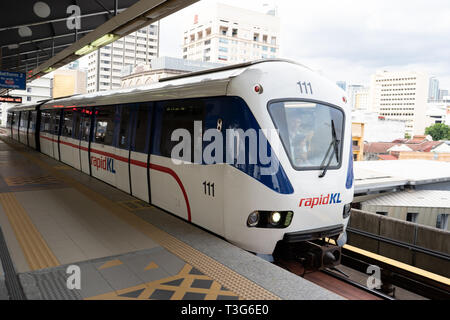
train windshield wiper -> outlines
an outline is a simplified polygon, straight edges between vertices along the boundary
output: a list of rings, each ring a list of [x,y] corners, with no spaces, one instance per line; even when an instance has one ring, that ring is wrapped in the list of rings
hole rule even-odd
[[[334,155],[336,156],[336,159],[339,164],[339,156],[338,147],[340,140],[337,139],[336,131],[335,129],[334,120],[331,120],[332,127],[331,125],[332,132],[332,140],[324,158],[321,164],[320,168],[324,168],[323,172],[319,175],[319,178],[324,178],[330,165]],[[330,153],[331,150],[331,154],[328,161],[327,165],[324,167],[325,162],[328,157]]]

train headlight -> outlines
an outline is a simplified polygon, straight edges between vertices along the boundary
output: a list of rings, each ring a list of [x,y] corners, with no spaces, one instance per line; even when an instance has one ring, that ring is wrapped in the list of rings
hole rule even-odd
[[[343,213],[343,219],[347,219],[350,215],[351,211],[351,204],[347,204],[344,206]]]
[[[256,212],[251,213],[248,218],[247,223],[248,226],[251,227],[256,227],[258,225],[260,216],[258,211],[254,211]]]
[[[269,221],[271,224],[275,226],[279,224],[281,220],[281,214],[278,212],[272,212],[269,217]]]

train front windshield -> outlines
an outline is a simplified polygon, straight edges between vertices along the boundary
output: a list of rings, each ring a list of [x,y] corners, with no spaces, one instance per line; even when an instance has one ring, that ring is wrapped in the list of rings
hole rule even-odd
[[[340,167],[342,160],[342,142],[344,123],[344,114],[340,109],[326,105],[311,102],[291,101],[272,102],[269,106],[269,111],[280,136],[285,149],[289,157],[293,167],[298,170],[311,170],[320,169],[327,165],[331,169],[335,169]]]

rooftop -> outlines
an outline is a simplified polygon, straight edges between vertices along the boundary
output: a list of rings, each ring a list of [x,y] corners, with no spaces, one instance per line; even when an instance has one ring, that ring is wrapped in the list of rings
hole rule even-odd
[[[429,160],[387,160],[385,161],[360,161],[354,163],[355,179],[355,193],[364,193],[370,191],[392,190],[390,189],[411,185],[419,185],[442,182],[450,181],[450,162],[440,162]]]
[[[415,191],[411,190],[402,192],[394,193],[366,201],[365,204],[372,205],[392,206],[399,207],[427,207],[446,208],[450,208],[450,191],[434,190],[427,190]]]

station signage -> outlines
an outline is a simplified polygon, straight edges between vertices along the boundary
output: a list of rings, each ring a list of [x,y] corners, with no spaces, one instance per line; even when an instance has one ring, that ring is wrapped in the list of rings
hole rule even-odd
[[[25,90],[26,88],[26,75],[25,73],[15,72],[4,71],[0,71],[0,88],[14,89],[19,90]]]
[[[22,102],[22,97],[4,96],[0,96],[0,102],[5,103],[16,103],[21,104]]]

